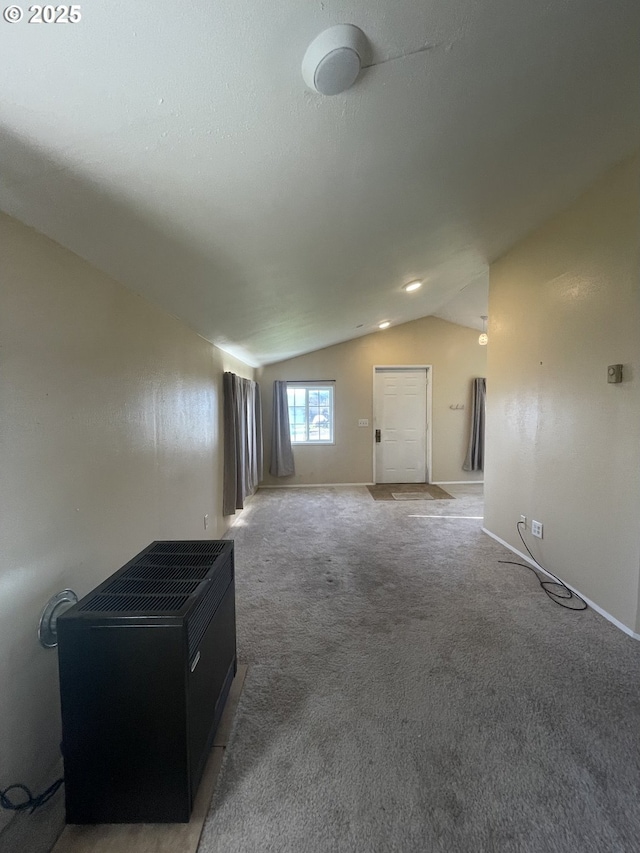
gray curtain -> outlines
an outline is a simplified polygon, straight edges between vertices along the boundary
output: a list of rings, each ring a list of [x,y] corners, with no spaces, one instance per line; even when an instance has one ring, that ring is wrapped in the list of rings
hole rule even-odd
[[[263,436],[262,417],[261,394],[259,385],[253,382],[254,388],[254,395],[253,408],[255,420],[255,427],[254,432],[255,440],[253,445],[254,453],[252,463],[254,481],[257,485],[263,478]]]
[[[485,406],[486,394],[486,378],[475,378],[473,382],[470,438],[468,452],[462,469],[466,471],[483,471],[484,463]]]
[[[223,376],[224,458],[223,485],[223,515],[230,515],[243,508],[245,497],[254,493],[263,475],[263,451],[261,401],[259,386],[253,381],[244,379],[226,371]]]
[[[272,436],[272,446],[270,472],[273,476],[282,477],[294,474],[295,470],[294,460],[291,443],[286,381],[274,380],[273,401]]]

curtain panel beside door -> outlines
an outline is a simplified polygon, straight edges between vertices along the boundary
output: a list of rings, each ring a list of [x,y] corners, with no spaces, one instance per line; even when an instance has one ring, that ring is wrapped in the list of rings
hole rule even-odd
[[[247,496],[254,493],[263,475],[263,457],[262,416],[260,390],[256,382],[242,378],[230,372],[225,372],[223,376],[224,461],[223,482],[223,515],[233,515],[237,509],[242,509]]]
[[[463,471],[483,471],[484,463],[485,410],[486,392],[486,378],[477,378],[473,380],[471,421],[469,446],[466,458],[463,465]]]

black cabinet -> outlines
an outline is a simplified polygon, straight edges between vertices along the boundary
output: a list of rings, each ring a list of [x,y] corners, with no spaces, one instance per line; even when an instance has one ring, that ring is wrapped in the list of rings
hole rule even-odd
[[[60,617],[57,622],[67,823],[188,822],[201,776],[236,669],[235,593],[233,542],[221,541],[156,541]]]

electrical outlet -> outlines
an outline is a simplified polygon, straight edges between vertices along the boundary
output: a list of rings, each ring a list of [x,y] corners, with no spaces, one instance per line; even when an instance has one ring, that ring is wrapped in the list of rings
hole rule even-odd
[[[205,513],[203,521],[204,523],[204,529],[207,530],[209,526],[209,515]]]
[[[358,426],[361,427],[368,427],[369,425],[369,420],[365,418],[361,418],[358,422]]]
[[[522,523],[526,528],[527,517],[524,515],[520,515],[520,523]]]
[[[532,519],[531,526],[531,534],[535,537],[542,539],[543,537],[543,523],[533,520]]]

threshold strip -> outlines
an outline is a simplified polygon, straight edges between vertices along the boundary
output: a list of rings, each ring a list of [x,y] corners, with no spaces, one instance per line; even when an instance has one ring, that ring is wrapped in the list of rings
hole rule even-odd
[[[456,519],[470,519],[481,520],[485,517],[481,516],[454,516],[446,515],[448,516],[438,515],[422,515],[412,514],[407,517],[414,518],[433,518]]]

